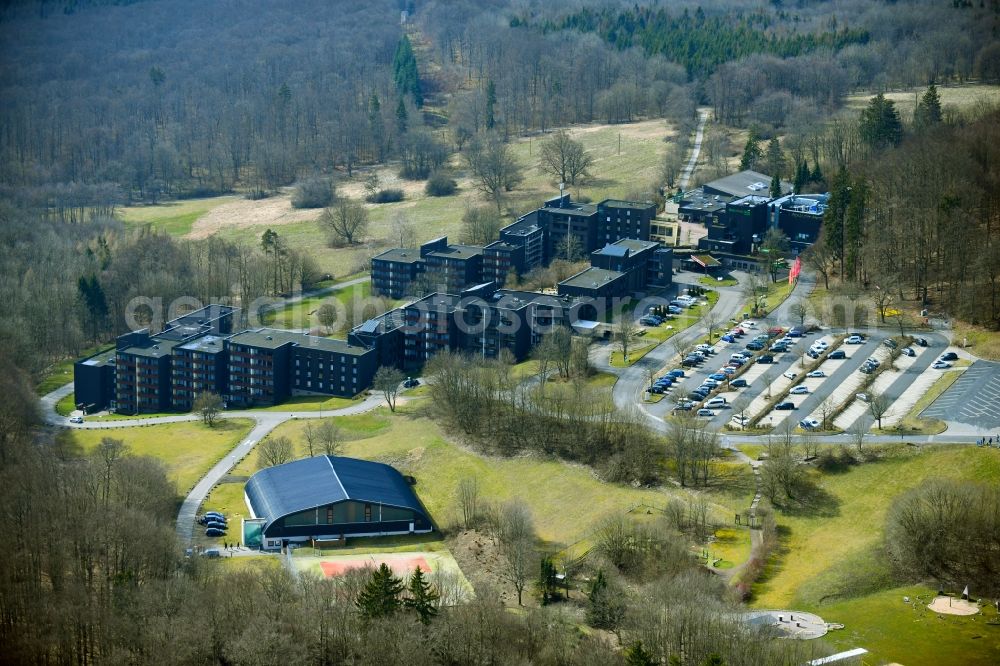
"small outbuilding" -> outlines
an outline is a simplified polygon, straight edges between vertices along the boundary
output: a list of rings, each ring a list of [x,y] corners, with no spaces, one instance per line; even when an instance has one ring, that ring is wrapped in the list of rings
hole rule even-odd
[[[245,484],[245,499],[254,523],[260,525],[260,546],[266,550],[279,549],[289,543],[355,537],[426,533],[433,531],[433,524],[407,481],[397,470],[385,464],[344,457],[323,455],[299,460],[257,471]]]

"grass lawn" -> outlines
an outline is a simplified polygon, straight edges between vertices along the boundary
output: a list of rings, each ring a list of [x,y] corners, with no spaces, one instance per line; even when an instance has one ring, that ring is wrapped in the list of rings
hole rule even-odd
[[[498,502],[518,497],[530,505],[539,537],[553,545],[567,546],[587,538],[596,523],[610,513],[625,511],[639,503],[662,508],[671,495],[686,498],[688,493],[680,490],[640,489],[605,483],[597,479],[590,468],[527,455],[514,458],[484,456],[449,441],[433,421],[413,414],[390,414],[385,408],[360,416],[339,417],[334,420],[349,437],[344,449],[344,455],[389,463],[405,474],[413,475],[417,480],[415,491],[438,525],[451,525],[459,516],[454,493],[460,479],[471,475],[479,479],[483,499]],[[243,483],[257,468],[256,456],[252,453],[234,469],[228,480],[214,488],[205,507],[230,513],[232,521],[246,513],[243,497]],[[273,436],[287,435],[300,447],[303,422],[288,422],[276,429]],[[567,519],[566,506],[573,506],[572,520]],[[726,496],[719,494],[719,502],[726,502]]]
[[[715,539],[707,548],[712,559],[721,559],[729,563],[729,567],[721,566],[717,568],[729,568],[736,563],[741,563],[749,558],[751,549],[749,528],[743,528],[735,527],[724,527],[717,529],[714,535]]]
[[[988,621],[997,622],[996,608],[986,604],[981,615],[967,617],[939,615],[927,609],[926,604],[935,597],[936,591],[924,586],[908,586],[886,590],[866,596],[831,604],[818,609],[825,621],[845,623],[845,630],[830,632],[823,640],[842,650],[863,646],[872,653],[864,658],[863,664],[894,662],[905,664],[961,664],[969,666],[1000,664],[1000,624],[987,624]],[[909,604],[903,602],[904,596],[910,598]]]
[[[981,102],[996,104],[1000,99],[1000,86],[977,83],[955,85],[938,85],[937,89],[943,107],[952,106],[961,109],[969,108]],[[926,87],[922,86],[913,90],[884,93],[886,98],[895,102],[896,107],[904,118],[912,118],[913,111],[917,100],[925,91]],[[867,106],[871,98],[875,96],[876,92],[869,92],[846,96],[844,102],[848,108],[859,110]]]
[[[817,475],[816,480],[829,495],[828,503],[832,516],[778,513],[778,523],[785,531],[781,554],[774,563],[766,579],[754,587],[755,605],[764,608],[802,607],[806,610],[818,608],[841,597],[852,596],[877,575],[884,565],[872,556],[873,549],[880,544],[886,511],[894,498],[931,477],[993,481],[1000,477],[1000,451],[979,449],[974,446],[941,444],[912,447],[895,445],[881,451],[882,459],[854,467],[841,474]]]
[[[266,325],[283,329],[306,329],[313,330],[322,328],[315,312],[325,303],[333,303],[338,309],[338,317],[340,317],[340,307],[346,308],[355,306],[357,301],[361,301],[359,308],[370,302],[381,301],[387,309],[398,303],[391,299],[384,299],[380,297],[371,298],[371,282],[363,282],[325,295],[305,298],[282,309],[267,313],[264,317]],[[341,320],[333,326],[332,334],[347,335]]]
[[[277,412],[296,411],[311,412],[341,409],[355,404],[356,399],[331,396],[318,395],[316,396],[293,396],[278,405],[253,408],[253,411],[264,411]]]
[[[704,276],[699,278],[698,282],[709,287],[718,286],[734,286],[738,284],[738,280],[731,278],[724,278],[720,280],[709,276]]]
[[[212,429],[197,421],[102,430],[72,430],[65,435],[87,452],[94,450],[105,436],[124,441],[133,454],[155,457],[166,465],[169,478],[175,482],[179,494],[185,495],[201,477],[248,433],[252,426],[252,421],[245,419],[231,419],[218,422]]]
[[[174,236],[182,236],[190,232],[195,221],[207,212],[220,205],[236,201],[240,198],[233,196],[218,196],[220,197],[199,198],[168,202],[152,205],[123,207],[119,209],[119,215],[127,227],[136,228],[147,225]]]
[[[53,364],[43,374],[35,386],[36,395],[43,396],[73,381],[74,364],[80,358],[85,358],[105,349],[109,349],[112,347],[96,346],[82,351],[79,357],[70,357]]]
[[[572,381],[566,381],[562,380],[557,377],[552,377],[545,383],[545,392],[548,397],[555,397],[560,396],[568,400],[574,398],[574,385]],[[609,399],[611,394],[611,389],[618,380],[617,375],[601,372],[597,372],[583,382],[584,386],[590,389],[605,390]],[[539,390],[536,386],[534,390]]]
[[[71,393],[64,397],[57,402],[55,406],[55,409],[58,414],[62,416],[70,416],[72,412],[76,410],[75,393]]]

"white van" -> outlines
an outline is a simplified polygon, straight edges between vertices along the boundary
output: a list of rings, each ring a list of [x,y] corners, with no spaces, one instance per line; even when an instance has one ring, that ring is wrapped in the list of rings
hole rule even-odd
[[[704,407],[709,408],[721,408],[726,406],[728,401],[723,397],[714,397],[704,403]]]

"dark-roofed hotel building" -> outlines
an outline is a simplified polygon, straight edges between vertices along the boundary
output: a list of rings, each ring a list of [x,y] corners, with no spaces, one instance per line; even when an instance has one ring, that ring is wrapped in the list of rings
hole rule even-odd
[[[409,485],[400,473],[389,465],[350,458],[324,455],[299,460],[258,471],[245,484],[245,500],[252,519],[244,522],[243,535],[247,545],[258,545],[267,550],[278,549],[291,542],[306,542],[312,539],[331,540],[346,536],[359,537],[432,532],[432,521]]]

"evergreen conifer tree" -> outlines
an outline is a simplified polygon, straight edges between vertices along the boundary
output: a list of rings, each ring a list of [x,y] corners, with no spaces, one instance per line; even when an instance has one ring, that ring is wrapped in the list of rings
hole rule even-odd
[[[439,598],[438,592],[423,578],[423,573],[419,567],[415,567],[408,584],[409,597],[404,600],[404,606],[417,614],[420,622],[426,625],[437,615],[438,609],[435,603]]]
[[[400,607],[400,595],[404,587],[402,580],[396,578],[386,564],[382,563],[378,569],[373,572],[370,579],[359,595],[356,604],[363,617],[370,619],[392,616]]]

